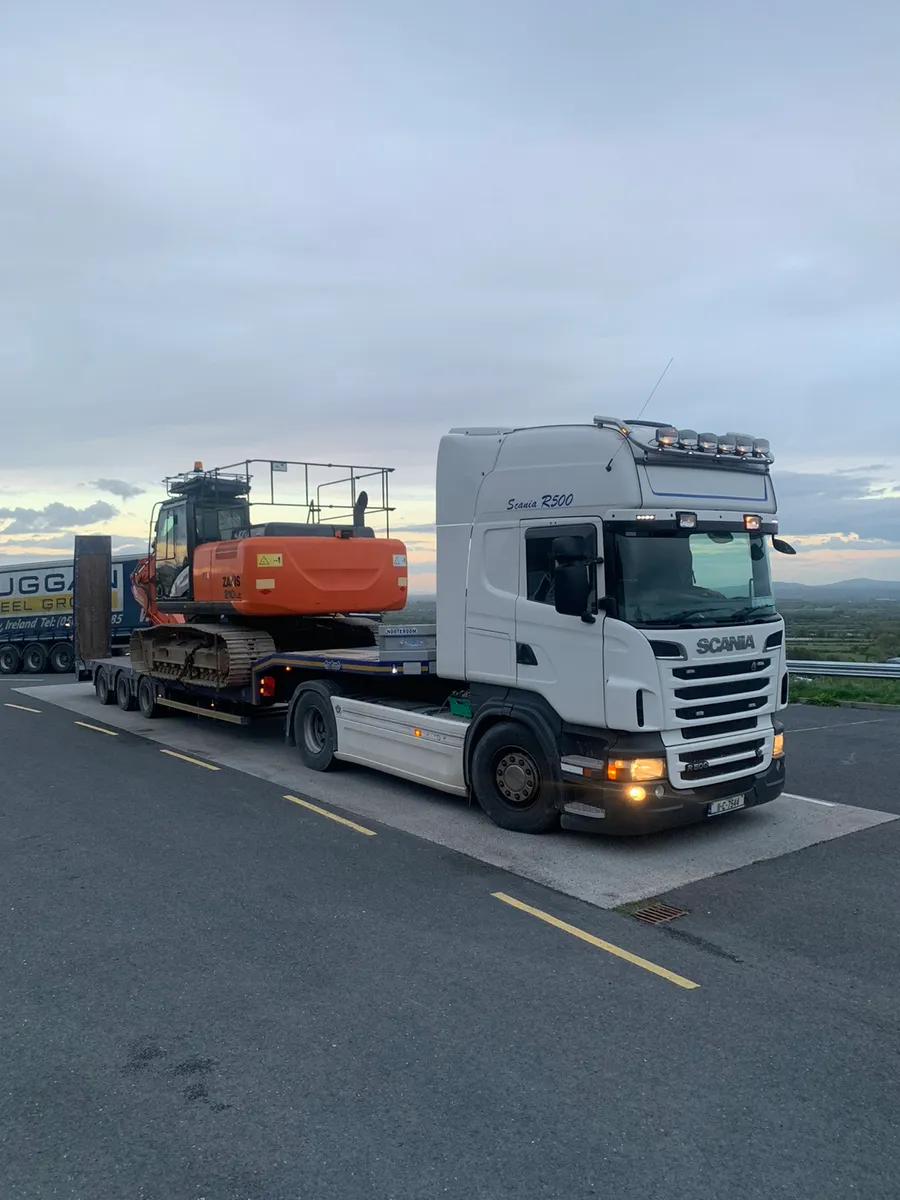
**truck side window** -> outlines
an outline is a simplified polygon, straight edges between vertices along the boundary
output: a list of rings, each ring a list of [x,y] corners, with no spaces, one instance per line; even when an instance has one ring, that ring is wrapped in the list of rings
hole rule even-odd
[[[540,603],[554,604],[553,588],[553,569],[552,550],[554,535],[529,537],[526,540],[526,599]]]
[[[550,605],[554,605],[554,571],[553,544],[555,539],[563,535],[579,538],[586,557],[596,557],[596,530],[592,527],[555,526],[527,529],[525,536],[526,560],[526,600]]]

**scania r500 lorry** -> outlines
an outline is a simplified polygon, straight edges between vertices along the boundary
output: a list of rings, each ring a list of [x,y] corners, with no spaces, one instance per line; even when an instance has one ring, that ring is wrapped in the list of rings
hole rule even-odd
[[[91,665],[101,699],[140,704],[147,717],[167,708],[186,708],[233,721],[276,706],[284,709],[287,733],[305,767],[320,772],[351,761],[477,801],[495,824],[533,834],[555,825],[612,832],[639,832],[716,817],[771,801],[785,789],[784,738],[777,714],[789,701],[783,622],[774,605],[769,550],[794,551],[779,538],[768,441],[736,434],[702,434],[652,422],[597,417],[589,424],[453,429],[440,440],[436,480],[436,626],[373,625],[366,644],[357,620],[353,644],[304,646],[302,626],[294,624],[292,637],[246,666],[247,681],[206,688],[138,651],[126,679],[121,665]],[[231,596],[278,595],[278,571],[269,552],[260,568],[266,579],[244,578]],[[301,575],[313,592],[318,587],[312,566],[291,572],[291,602],[296,608]],[[394,544],[386,561],[406,587],[405,547]],[[309,538],[309,526],[280,526],[279,562],[292,537]],[[231,522],[234,538],[253,536],[253,527]]]

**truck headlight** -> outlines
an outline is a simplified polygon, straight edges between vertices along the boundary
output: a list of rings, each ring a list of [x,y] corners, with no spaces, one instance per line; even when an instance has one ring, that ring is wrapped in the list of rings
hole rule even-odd
[[[664,758],[630,758],[628,759],[609,759],[607,763],[607,778],[611,780],[619,780],[631,783],[661,780],[666,778],[666,764]]]
[[[773,751],[773,758],[783,757],[784,753],[784,732],[780,732],[774,734]]]

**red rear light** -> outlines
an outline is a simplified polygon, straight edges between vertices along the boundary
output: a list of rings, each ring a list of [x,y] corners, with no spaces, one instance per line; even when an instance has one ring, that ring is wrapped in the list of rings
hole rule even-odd
[[[269,675],[261,677],[259,685],[259,694],[266,698],[272,698],[275,694],[275,678]]]

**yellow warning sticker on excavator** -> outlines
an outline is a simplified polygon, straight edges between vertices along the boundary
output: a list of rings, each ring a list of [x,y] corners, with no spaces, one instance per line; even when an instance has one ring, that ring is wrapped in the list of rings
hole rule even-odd
[[[269,568],[280,567],[283,565],[283,554],[257,554],[257,566]]]

